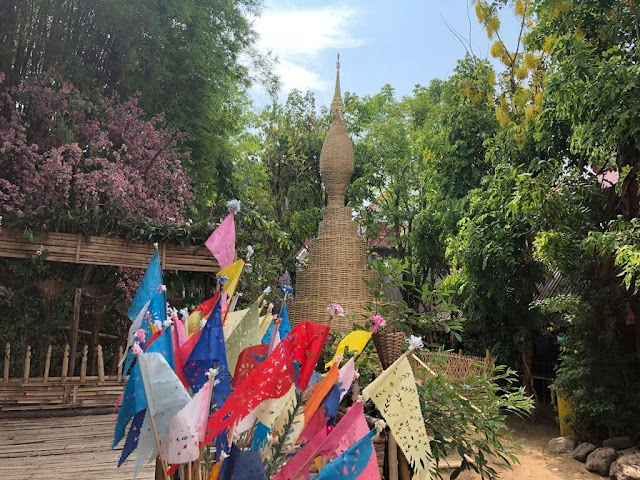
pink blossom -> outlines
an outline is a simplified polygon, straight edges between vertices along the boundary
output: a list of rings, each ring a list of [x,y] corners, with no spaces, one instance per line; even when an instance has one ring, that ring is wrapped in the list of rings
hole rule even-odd
[[[371,331],[374,333],[380,328],[386,326],[386,320],[381,315],[375,314],[377,315],[372,315],[369,320],[372,321]]]
[[[327,308],[327,313],[332,317],[344,317],[344,311],[340,304],[335,303],[331,303]]]
[[[142,353],[142,349],[137,342],[133,344],[132,351],[134,355],[138,355],[138,354]]]
[[[144,329],[140,329],[136,331],[135,336],[141,343],[144,343],[145,341],[145,335],[146,337],[145,331]]]

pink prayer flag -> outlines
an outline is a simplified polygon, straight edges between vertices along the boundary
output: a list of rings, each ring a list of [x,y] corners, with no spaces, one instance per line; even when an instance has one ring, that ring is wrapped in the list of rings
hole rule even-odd
[[[172,340],[173,342],[174,348],[178,348],[182,346],[187,340],[185,330],[185,326],[183,321],[177,317],[174,317],[173,322],[173,330],[172,332],[173,336]]]
[[[304,428],[302,433],[298,439],[298,443],[302,444],[313,439],[318,432],[325,429],[325,437],[326,435],[326,418],[322,408],[318,408],[307,425]]]
[[[338,379],[338,383],[340,383],[340,387],[341,391],[340,396],[340,400],[341,402],[348,391],[355,377],[355,357],[351,357],[347,363],[340,368]]]
[[[235,225],[235,213],[230,212],[205,242],[205,246],[209,249],[217,260],[221,269],[230,265],[235,259],[235,242],[236,238]]]
[[[321,430],[293,457],[283,467],[272,480],[297,480],[301,478],[308,478],[309,466],[315,457],[320,455],[333,460],[363,437],[368,434],[370,430],[365,419],[363,406],[361,402],[356,402],[342,418],[334,429],[327,435],[326,430]],[[371,456],[365,469],[357,479],[361,480],[380,480],[375,450],[372,450]]]
[[[168,431],[161,443],[162,455],[164,460],[171,464],[180,464],[199,459],[200,454],[199,445],[204,438],[204,427],[208,414],[211,397],[211,383],[209,380],[189,402],[186,406],[181,409],[170,421]]]

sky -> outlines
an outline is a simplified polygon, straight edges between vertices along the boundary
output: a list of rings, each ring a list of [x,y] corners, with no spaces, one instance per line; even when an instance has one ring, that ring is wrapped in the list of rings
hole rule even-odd
[[[449,29],[453,30],[470,42],[475,54],[485,58],[492,42],[477,21],[471,0],[349,0],[341,1],[297,0],[266,0],[262,16],[255,20],[254,27],[259,35],[258,47],[262,52],[270,51],[278,57],[276,72],[281,79],[283,97],[293,88],[313,91],[320,105],[328,105],[331,101],[335,76],[336,54],[340,52],[342,89],[361,95],[374,95],[385,83],[390,83],[396,90],[398,96],[410,95],[416,84],[427,85],[431,79],[447,77],[452,74],[456,61],[466,55],[464,46]],[[503,15],[501,36],[511,50],[518,34],[516,20]],[[269,104],[268,94],[260,87],[253,87],[251,95],[257,106]]]

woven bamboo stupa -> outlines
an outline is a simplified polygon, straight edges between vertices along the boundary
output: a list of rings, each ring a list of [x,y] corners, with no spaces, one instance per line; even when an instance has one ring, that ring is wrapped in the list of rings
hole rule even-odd
[[[359,324],[364,322],[365,306],[372,298],[369,288],[362,280],[374,278],[374,273],[366,269],[367,251],[365,240],[357,236],[357,226],[352,217],[352,211],[350,207],[345,206],[345,195],[354,167],[354,151],[346,126],[342,119],[343,104],[341,98],[339,69],[340,65],[338,56],[335,92],[331,107],[333,121],[324,142],[320,157],[320,169],[329,204],[323,209],[323,219],[320,223],[317,238],[313,239],[309,246],[309,259],[308,266],[298,270],[296,290],[290,312],[292,322],[309,321],[323,323],[328,322],[327,306],[332,303],[338,303],[343,307],[346,317],[334,319],[332,329],[349,332],[353,329],[354,313]]]

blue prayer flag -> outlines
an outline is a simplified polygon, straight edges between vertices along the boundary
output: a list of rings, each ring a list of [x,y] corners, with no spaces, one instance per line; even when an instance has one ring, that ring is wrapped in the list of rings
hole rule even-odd
[[[153,299],[158,291],[158,287],[163,284],[162,271],[160,263],[158,250],[156,249],[142,280],[137,290],[128,312],[127,316],[133,321],[137,315],[147,302]],[[162,307],[165,311],[165,319],[166,317],[166,300]]]
[[[291,328],[287,310],[286,303],[283,306],[279,316],[281,320],[279,330],[280,340],[284,339],[287,334],[291,331]],[[270,343],[274,328],[274,321],[269,326],[262,339],[262,344]]]
[[[140,372],[139,365],[136,363],[128,380],[124,391],[122,404],[119,411],[116,423],[112,448],[116,446],[124,436],[125,430],[127,425],[132,418],[141,411],[147,408],[147,402]],[[172,337],[170,328],[166,328],[163,332],[149,347],[146,351],[149,353],[159,353],[164,356],[168,364],[175,369],[175,363],[173,353]]]
[[[220,480],[267,480],[267,476],[261,460],[260,453],[255,450],[241,450],[234,444],[231,450],[230,456],[223,462],[218,478]]]
[[[332,461],[323,468],[315,480],[356,480],[360,474],[364,471],[371,458],[373,451],[373,445],[372,440],[377,431],[374,429]]]

